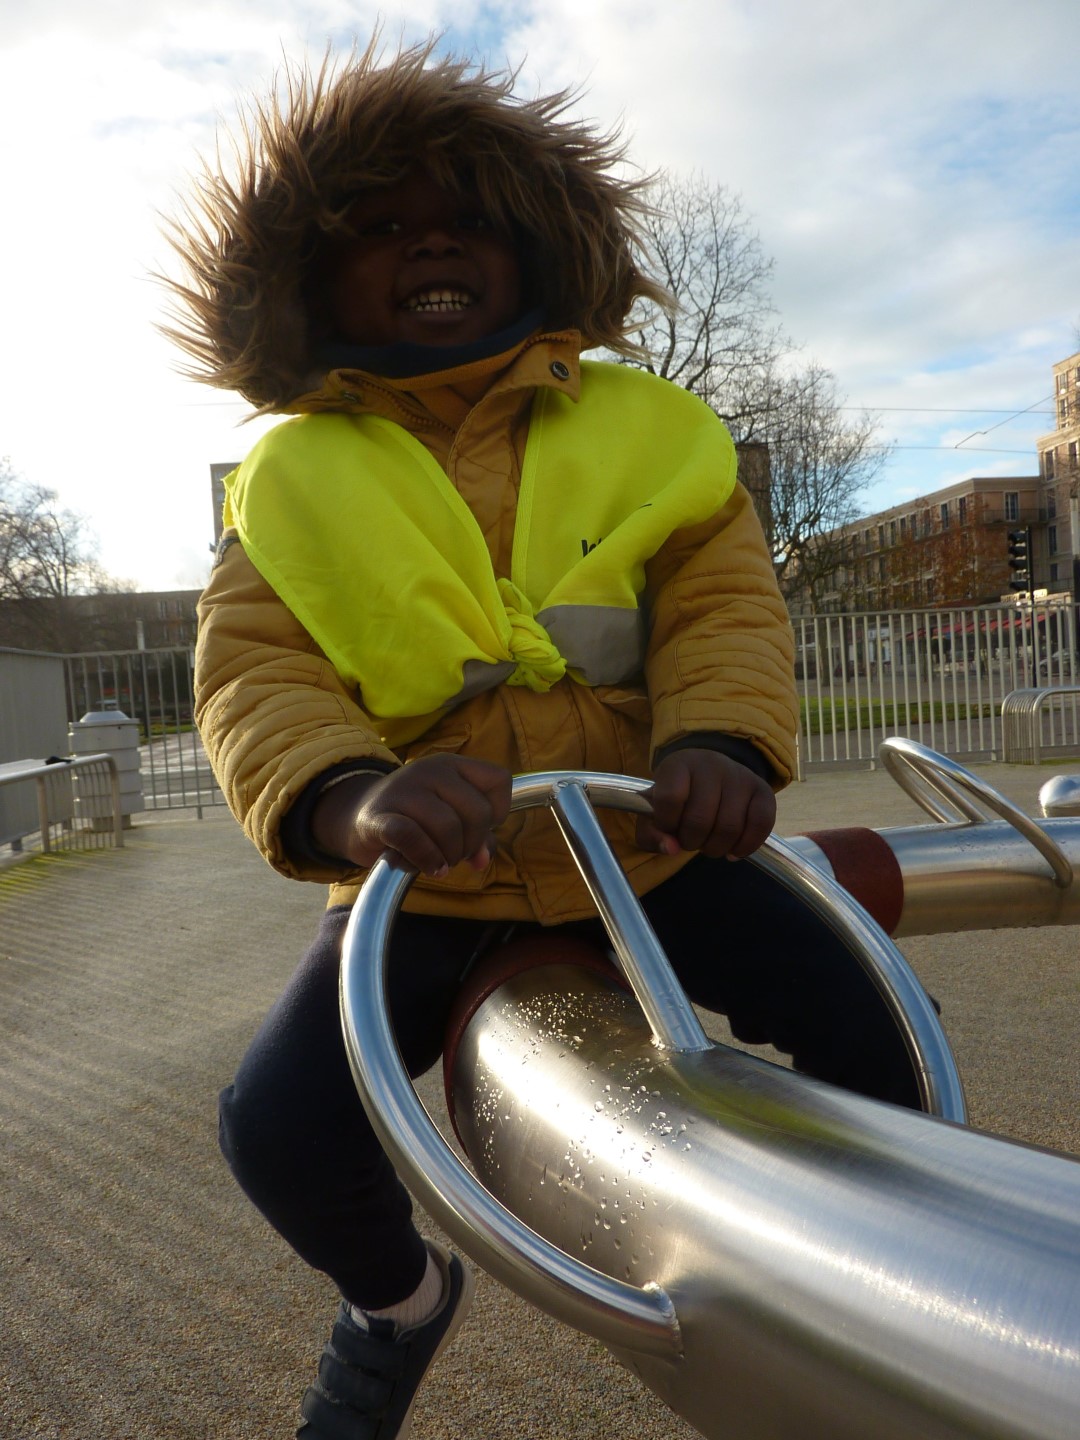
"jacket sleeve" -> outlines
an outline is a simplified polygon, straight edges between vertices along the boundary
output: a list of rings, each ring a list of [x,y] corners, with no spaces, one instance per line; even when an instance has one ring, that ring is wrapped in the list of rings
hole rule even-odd
[[[711,733],[739,737],[752,743],[770,764],[776,789],[788,784],[794,773],[798,714],[792,629],[775,579],[771,558],[748,492],[739,483],[726,505],[710,521],[675,532],[648,566],[651,629],[646,662],[646,678],[652,709],[652,755],[694,735]]]
[[[238,540],[227,532],[213,573],[200,601],[195,673],[195,716],[209,760],[230,808],[267,861],[284,874],[297,879],[331,881],[343,879],[342,864],[282,841],[282,825],[289,811],[321,775],[341,772],[348,761],[360,768],[393,769],[401,762],[381,741],[371,721],[310,636],[251,564]]]

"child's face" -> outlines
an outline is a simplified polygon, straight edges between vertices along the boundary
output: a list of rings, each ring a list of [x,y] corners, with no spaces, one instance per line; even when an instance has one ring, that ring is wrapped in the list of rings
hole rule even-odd
[[[417,169],[395,184],[360,195],[346,216],[352,233],[331,262],[328,291],[333,322],[339,337],[359,344],[380,345],[401,342],[451,346],[482,339],[508,326],[519,315],[521,282],[518,258],[512,241],[487,218],[477,200],[467,192],[456,196],[440,188],[424,170]]]

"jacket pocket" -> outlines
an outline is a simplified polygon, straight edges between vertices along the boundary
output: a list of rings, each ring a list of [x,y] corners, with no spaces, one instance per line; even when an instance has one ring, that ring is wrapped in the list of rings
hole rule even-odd
[[[642,690],[634,690],[612,686],[597,686],[593,692],[597,699],[624,722],[637,727],[647,734],[651,726],[651,705],[647,694]]]

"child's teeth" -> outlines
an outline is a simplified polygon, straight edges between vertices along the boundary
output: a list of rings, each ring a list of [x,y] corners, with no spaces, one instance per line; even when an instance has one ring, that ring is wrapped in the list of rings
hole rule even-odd
[[[412,297],[406,303],[406,307],[413,310],[440,310],[465,308],[472,302],[466,293],[447,290],[440,290],[420,294]]]

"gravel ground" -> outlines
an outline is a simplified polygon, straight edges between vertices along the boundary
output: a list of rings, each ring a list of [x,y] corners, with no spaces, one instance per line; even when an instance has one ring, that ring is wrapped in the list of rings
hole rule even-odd
[[[317,888],[285,884],[263,865],[227,814],[213,812],[205,820],[159,816],[136,825],[122,851],[30,859],[0,873],[0,1120],[4,1138],[0,1233],[6,1273],[0,1297],[0,1434],[26,1440],[242,1440],[292,1436],[298,1396],[309,1379],[335,1307],[330,1285],[296,1261],[237,1192],[215,1149],[215,1096],[314,930],[323,899]],[[902,947],[942,1006],[969,1092],[973,1124],[1057,1149],[1080,1152],[1077,927],[907,940]],[[591,1340],[562,1327],[480,1275],[474,1315],[425,1388],[414,1414],[414,1440],[562,1440],[618,1434],[637,1440],[690,1440],[692,1433]],[[814,776],[781,796],[779,833],[838,825],[919,823],[921,814],[881,771]],[[1030,812],[1047,772],[997,764],[980,771]]]

